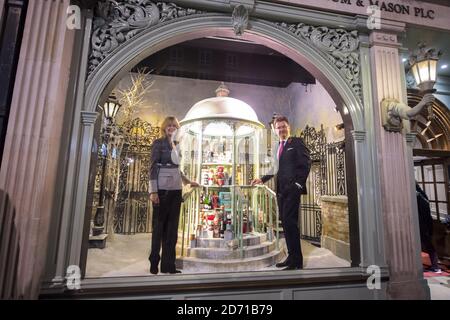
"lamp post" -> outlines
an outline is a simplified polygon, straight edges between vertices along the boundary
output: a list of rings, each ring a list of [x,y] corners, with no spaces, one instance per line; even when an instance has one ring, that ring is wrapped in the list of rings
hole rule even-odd
[[[439,59],[442,54],[442,51],[437,51],[433,48],[426,48],[426,45],[423,43],[419,43],[418,48],[411,56],[409,62],[411,66],[411,70],[418,88],[424,94],[431,94],[437,91],[433,88],[436,82],[437,74],[437,64]],[[431,104],[428,104],[428,119],[432,120],[434,117]]]
[[[395,132],[399,132],[402,130],[403,126],[402,120],[410,120],[422,111],[425,106],[428,106],[428,117],[431,121],[434,117],[432,109],[432,103],[434,99],[433,93],[435,92],[434,86],[436,81],[437,72],[436,72],[438,60],[442,53],[432,48],[426,48],[425,44],[419,43],[418,49],[413,52],[410,58],[409,62],[411,70],[419,90],[423,95],[422,100],[415,106],[411,108],[395,99],[386,98],[381,101],[383,116],[383,127],[388,131]]]
[[[94,218],[93,236],[99,236],[104,232],[105,215],[104,200],[106,167],[109,149],[109,144],[112,133],[112,127],[114,123],[114,119],[121,106],[113,92],[108,98],[104,104],[102,108],[105,121],[105,126],[102,131],[102,152],[101,156],[102,158],[101,171],[100,184],[99,201]]]

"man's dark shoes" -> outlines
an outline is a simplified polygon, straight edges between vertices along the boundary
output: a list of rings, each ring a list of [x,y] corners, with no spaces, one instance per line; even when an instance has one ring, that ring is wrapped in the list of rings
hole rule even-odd
[[[151,266],[150,269],[150,273],[155,275],[158,274],[158,267],[156,266]]]
[[[283,262],[278,263],[275,265],[277,268],[281,268],[289,266],[289,262],[286,260]]]
[[[174,270],[168,273],[173,274],[181,274],[182,272],[181,271],[176,269],[177,270]]]
[[[300,270],[304,268],[302,266],[298,266],[290,265],[285,268],[281,270],[284,270],[282,271],[287,270]]]
[[[162,271],[162,273],[176,274],[180,274],[183,273],[179,270],[175,269],[173,270],[168,271],[166,270]]]

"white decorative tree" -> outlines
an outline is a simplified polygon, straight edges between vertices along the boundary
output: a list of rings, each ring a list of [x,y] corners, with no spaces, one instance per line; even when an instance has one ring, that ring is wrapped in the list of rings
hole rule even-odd
[[[139,108],[143,107],[145,101],[145,97],[154,82],[149,74],[153,71],[146,71],[146,69],[142,69],[135,73],[130,73],[131,82],[130,86],[124,89],[117,89],[117,94],[119,101],[122,105],[121,113],[124,115],[122,123],[130,121],[133,119],[135,114]]]

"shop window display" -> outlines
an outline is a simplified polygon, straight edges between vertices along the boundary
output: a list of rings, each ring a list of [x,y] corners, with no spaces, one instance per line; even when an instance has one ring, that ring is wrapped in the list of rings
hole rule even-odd
[[[279,222],[275,196],[272,190],[264,186],[251,186],[250,181],[261,174],[261,163],[267,159],[266,151],[262,150],[264,127],[251,107],[242,101],[228,97],[228,90],[223,83],[216,91],[217,97],[206,99],[195,104],[180,123],[181,127],[179,131],[180,148],[183,154],[180,165],[185,174],[202,186],[185,191],[182,209],[178,242],[181,246],[178,262],[180,268],[201,268],[207,266],[207,271],[219,271],[234,270],[233,263],[234,259],[242,259],[243,264],[238,270],[254,270],[255,266],[250,263],[245,267],[246,259],[258,260],[258,256],[266,262],[259,261],[259,266],[270,266],[277,260],[280,253],[279,248],[278,234],[274,235],[274,226]],[[264,244],[268,247],[259,251],[255,248]]]

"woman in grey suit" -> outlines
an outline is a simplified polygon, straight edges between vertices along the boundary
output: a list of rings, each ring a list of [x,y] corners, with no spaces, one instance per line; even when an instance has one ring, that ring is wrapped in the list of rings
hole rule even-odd
[[[189,180],[181,171],[179,167],[179,153],[177,149],[177,142],[173,140],[175,136],[176,130],[180,127],[177,118],[170,116],[165,118],[161,126],[161,137],[153,142],[151,154],[150,181],[150,199],[153,205],[153,224],[150,260],[150,271],[153,275],[158,273],[158,265],[161,259],[161,272],[174,274],[182,272],[175,268],[176,250],[176,245],[178,234],[178,229],[181,201],[182,203],[182,183],[189,184],[193,187],[197,187],[198,184]],[[162,251],[160,256],[161,246]]]

